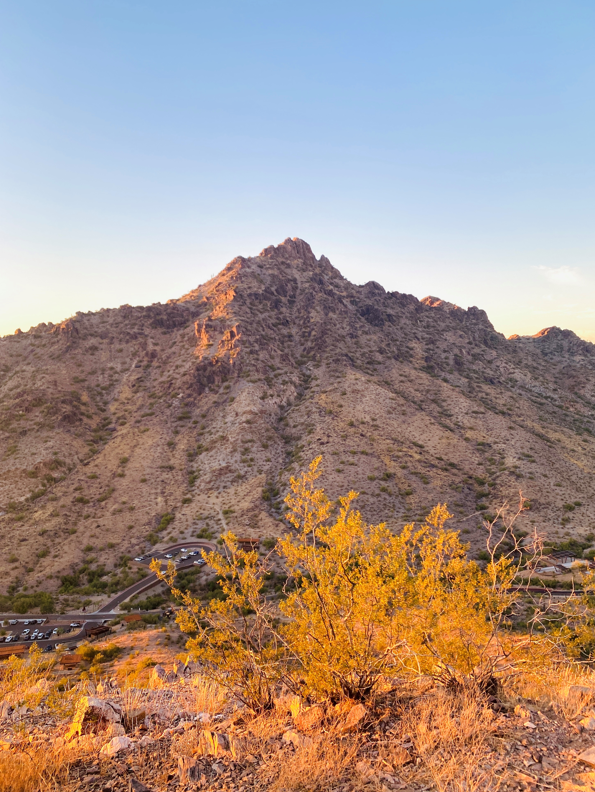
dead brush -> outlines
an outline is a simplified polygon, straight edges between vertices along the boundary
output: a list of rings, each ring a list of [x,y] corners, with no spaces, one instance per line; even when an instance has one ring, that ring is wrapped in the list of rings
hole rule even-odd
[[[0,752],[0,792],[41,792],[63,788],[70,766],[82,760],[88,759],[96,754],[96,747],[92,742],[82,743],[76,741],[56,749],[54,739],[40,744],[31,743],[27,736],[23,734],[22,741],[14,743],[10,749]]]
[[[43,657],[41,651],[35,646],[30,649],[28,656],[22,658],[13,656],[2,664],[2,673],[0,677],[0,700],[14,706],[22,702],[33,708],[45,697],[50,686],[48,680],[55,662],[54,658]]]
[[[595,705],[595,671],[579,663],[568,662],[550,666],[537,667],[516,676],[507,688],[506,693],[513,699],[533,701],[547,707],[552,707],[557,714],[561,715],[567,720],[573,720],[581,716],[586,709]]]
[[[380,746],[378,758],[380,762],[397,769],[402,763],[402,743],[407,737],[413,744],[412,750],[420,763],[407,765],[397,771],[404,781],[433,785],[438,792],[479,792],[490,788],[491,770],[484,766],[490,751],[489,737],[494,730],[494,714],[483,698],[468,692],[451,693],[443,689],[438,689],[414,703],[403,715],[400,725],[400,738]]]
[[[272,792],[322,792],[337,786],[349,775],[351,780],[352,772],[361,740],[356,736],[339,737],[329,733],[319,732],[314,734],[301,746],[272,753],[263,769],[271,780],[269,788]]]
[[[200,675],[193,675],[191,682],[191,692],[192,690],[194,708],[197,713],[205,712],[212,716],[221,713],[229,703],[229,696],[228,692],[213,680],[204,677]]]

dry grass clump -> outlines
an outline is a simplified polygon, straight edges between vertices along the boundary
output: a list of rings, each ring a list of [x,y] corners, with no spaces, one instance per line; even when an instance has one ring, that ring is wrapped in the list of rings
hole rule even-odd
[[[61,759],[57,754],[45,747],[36,749],[28,748],[27,752],[14,750],[0,752],[0,792],[31,792],[40,788],[42,777],[52,777],[57,780],[63,767]]]
[[[421,761],[419,765],[411,765],[412,769],[403,769],[402,773],[407,780],[430,783],[440,792],[470,792],[488,789],[494,771],[486,765],[490,747],[490,736],[494,729],[495,714],[483,698],[467,692],[451,693],[440,688],[417,702],[405,714],[400,725],[402,739],[401,746],[408,739],[417,758]],[[398,762],[400,753],[394,751],[399,741],[383,746],[379,755],[388,765],[395,756]]]
[[[579,663],[567,662],[547,667],[535,667],[515,676],[507,687],[507,693],[514,698],[515,696],[520,700],[532,700],[543,706],[550,707],[567,720],[572,720],[580,716],[584,710],[595,704],[595,670]]]
[[[387,695],[368,703],[364,727],[345,734],[343,727],[347,713],[356,702],[343,702],[344,706],[325,705],[326,715],[313,729],[299,729],[299,718],[291,715],[285,706],[255,716],[245,708],[228,713],[229,717],[189,729],[174,740],[171,752],[176,756],[200,757],[206,748],[201,730],[224,732],[228,739],[232,758],[256,774],[256,787],[271,792],[321,792],[325,790],[347,788],[352,792],[362,789],[405,788],[421,786],[443,792],[478,792],[491,788],[494,778],[492,735],[495,729],[496,716],[484,697],[471,691],[454,691],[418,685],[415,689],[400,690],[398,695]]]
[[[39,792],[46,789],[61,789],[71,765],[96,755],[98,747],[93,740],[76,740],[56,748],[55,738],[59,735],[49,735],[50,739],[36,744],[24,733],[20,742],[15,741],[11,750],[0,751],[0,792]]]
[[[295,745],[279,744],[279,737],[293,726],[279,712],[260,715],[247,723],[243,743],[244,752],[259,757],[262,788],[277,792],[313,792],[338,788],[348,783],[351,790],[389,786],[413,784],[435,789],[439,792],[479,792],[488,788],[493,780],[493,769],[489,763],[491,748],[490,737],[494,729],[495,716],[483,698],[466,692],[452,694],[442,689],[435,689],[419,698],[395,701],[388,710],[384,705],[369,711],[368,727],[362,732],[343,734],[340,727],[343,718],[330,717],[313,731],[301,735],[301,739]]]
[[[320,733],[315,735],[304,745],[295,749],[292,754],[275,752],[271,757],[266,767],[266,774],[273,778],[269,788],[272,792],[316,792],[331,789],[341,782],[357,761],[357,753],[360,741],[355,737],[349,736],[342,739],[327,733]]]
[[[0,701],[13,705],[23,703],[34,708],[47,693],[48,683],[48,678],[55,661],[44,657],[38,647],[32,647],[27,657],[20,658],[12,655],[2,666],[2,673],[0,677]]]
[[[221,713],[229,704],[229,696],[228,692],[213,680],[204,677],[200,675],[193,675],[191,682],[191,687],[194,708],[197,713],[207,713],[212,716]]]

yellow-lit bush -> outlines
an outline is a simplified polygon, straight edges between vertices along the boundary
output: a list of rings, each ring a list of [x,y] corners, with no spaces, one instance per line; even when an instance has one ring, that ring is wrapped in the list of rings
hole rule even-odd
[[[282,683],[298,693],[319,697],[363,699],[374,693],[380,681],[396,677],[430,675],[452,686],[488,686],[496,670],[521,661],[539,640],[529,637],[520,641],[501,629],[520,594],[511,586],[521,563],[493,547],[485,568],[468,559],[458,533],[445,527],[450,515],[445,505],[437,505],[422,525],[407,524],[397,536],[384,525],[368,526],[353,506],[357,493],[351,492],[340,500],[338,515],[332,517],[332,504],[315,484],[319,474],[320,457],[300,477],[291,479],[291,493],[286,499],[289,519],[296,532],[279,541],[277,548],[287,572],[286,596],[279,606],[265,597],[262,590],[268,562],[260,560],[257,553],[241,551],[232,533],[224,536],[226,555],[211,553],[203,556],[219,575],[223,597],[203,605],[189,594],[176,589],[173,563],[161,575],[184,605],[177,618],[183,630],[192,634],[187,647],[218,683],[229,688],[254,710],[271,707],[276,688]]]

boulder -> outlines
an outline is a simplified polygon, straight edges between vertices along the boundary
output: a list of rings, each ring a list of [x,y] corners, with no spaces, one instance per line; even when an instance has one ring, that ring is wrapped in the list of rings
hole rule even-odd
[[[195,758],[186,756],[180,756],[178,759],[178,773],[181,785],[199,781],[200,775],[200,766],[198,762]]]
[[[592,714],[580,720],[580,725],[586,730],[591,731],[595,731],[595,718]]]
[[[367,711],[363,704],[355,704],[349,711],[345,719],[339,728],[340,732],[344,733],[352,731],[358,728],[363,722],[367,715]]]
[[[237,742],[225,734],[204,730],[200,734],[197,751],[201,755],[208,755],[218,757],[225,756],[235,759],[237,755]]]
[[[158,664],[154,666],[151,672],[151,678],[157,679],[161,681],[167,681],[167,673],[162,666]]]
[[[589,686],[574,684],[564,686],[561,690],[563,696],[566,697],[569,702],[576,703],[581,703],[586,702],[587,699],[595,697],[595,689]]]
[[[115,736],[99,750],[101,755],[107,757],[111,757],[115,756],[121,752],[128,751],[134,747],[134,743],[132,739],[126,736]]]
[[[182,677],[190,674],[190,670],[186,664],[179,660],[174,660],[172,667],[173,673],[175,675],[178,677]]]
[[[178,678],[176,674],[167,672],[161,665],[157,665],[152,668],[150,679],[150,683],[156,687],[160,687],[164,684],[170,683],[176,681]]]
[[[590,766],[595,767],[595,745],[588,748],[584,751],[578,756],[578,760]]]
[[[66,735],[67,740],[71,738],[75,735],[79,735],[93,731],[106,729],[111,724],[119,724],[121,721],[121,710],[120,705],[115,702],[87,696],[82,696],[77,703],[72,723]]]
[[[283,734],[282,738],[283,742],[293,744],[295,748],[302,748],[309,747],[312,743],[312,738],[305,735],[299,733],[293,730],[289,730]]]
[[[302,731],[309,731],[319,725],[325,719],[325,711],[322,706],[316,705],[304,710],[295,716],[294,720],[296,728]]]
[[[12,711],[12,706],[6,701],[0,702],[0,720],[4,720],[8,719]]]

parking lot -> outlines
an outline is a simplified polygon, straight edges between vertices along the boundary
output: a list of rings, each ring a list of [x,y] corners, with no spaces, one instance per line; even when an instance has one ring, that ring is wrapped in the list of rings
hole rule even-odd
[[[96,619],[87,621],[75,620],[69,623],[57,620],[54,616],[49,618],[41,616],[37,618],[25,618],[19,619],[13,618],[3,621],[3,629],[7,634],[0,637],[0,644],[13,643],[36,643],[46,649],[53,649],[57,643],[65,643],[85,637],[90,630],[102,624],[104,620]]]
[[[148,567],[153,559],[167,562],[172,559],[176,565],[180,565],[184,564],[187,566],[194,565],[203,567],[206,563],[202,557],[201,550],[204,549],[204,542],[188,542],[184,546],[171,548],[161,552],[155,552],[148,554],[135,557],[134,561]]]

